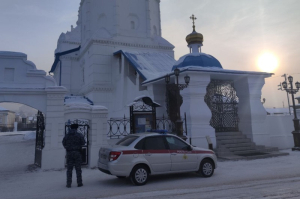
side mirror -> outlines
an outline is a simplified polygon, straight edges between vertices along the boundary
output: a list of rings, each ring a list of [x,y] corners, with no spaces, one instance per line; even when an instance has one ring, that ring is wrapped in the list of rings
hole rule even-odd
[[[193,147],[189,145],[187,149],[188,151],[192,151],[193,149]]]

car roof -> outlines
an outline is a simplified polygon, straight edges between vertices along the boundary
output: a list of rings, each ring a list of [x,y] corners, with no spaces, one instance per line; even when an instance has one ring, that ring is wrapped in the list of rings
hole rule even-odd
[[[133,136],[144,137],[153,136],[160,135],[160,136],[164,135],[166,135],[164,136],[169,135],[173,136],[173,134],[162,133],[150,132],[145,132],[141,133],[131,134]]]

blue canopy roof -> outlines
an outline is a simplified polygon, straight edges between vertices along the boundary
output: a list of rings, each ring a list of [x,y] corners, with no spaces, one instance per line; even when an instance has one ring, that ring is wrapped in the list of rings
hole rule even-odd
[[[189,54],[182,57],[176,62],[172,69],[172,71],[177,68],[182,68],[188,66],[192,66],[209,67],[213,67],[222,68],[222,66],[220,62],[214,57],[210,55],[203,53],[191,53],[193,54]]]

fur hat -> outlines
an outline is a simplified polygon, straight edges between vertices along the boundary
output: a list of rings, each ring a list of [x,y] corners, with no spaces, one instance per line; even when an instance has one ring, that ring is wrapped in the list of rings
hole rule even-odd
[[[71,129],[77,129],[78,128],[78,124],[71,124],[70,128],[71,126]]]

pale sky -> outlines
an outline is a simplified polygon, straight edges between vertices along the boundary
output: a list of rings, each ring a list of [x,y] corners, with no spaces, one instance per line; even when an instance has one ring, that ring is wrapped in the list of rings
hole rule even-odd
[[[192,23],[189,17],[193,14],[197,17],[196,24],[196,30],[204,35],[204,45],[201,52],[211,54],[220,61],[224,69],[252,71],[262,71],[257,66],[258,58],[265,52],[271,53],[278,59],[279,67],[274,71],[275,75],[267,80],[261,97],[266,98],[266,107],[282,107],[283,103],[287,107],[286,93],[277,89],[277,85],[283,81],[282,74],[286,73],[294,76],[295,81],[300,81],[299,69],[300,63],[300,49],[299,45],[300,29],[300,0],[161,0],[162,33],[164,38],[171,42],[175,47],[175,55],[176,59],[188,53],[185,38],[192,30]],[[71,26],[76,24],[80,0],[0,0],[0,51],[14,51],[26,53],[29,59],[35,63],[38,69],[49,71],[54,60],[54,53],[59,35],[63,32],[69,31]]]

